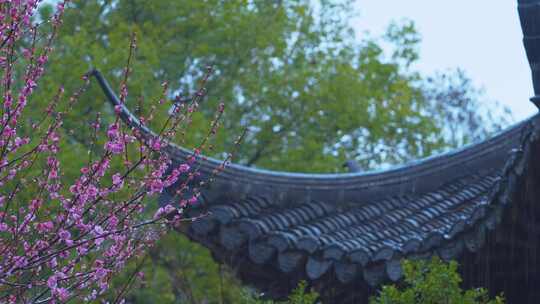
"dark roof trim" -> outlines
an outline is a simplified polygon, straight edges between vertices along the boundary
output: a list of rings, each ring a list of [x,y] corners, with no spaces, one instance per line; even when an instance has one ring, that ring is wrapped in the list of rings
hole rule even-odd
[[[305,200],[311,200],[313,196],[321,199],[332,197],[335,202],[350,201],[354,196],[354,201],[360,201],[364,198],[375,199],[393,193],[397,195],[403,195],[409,193],[420,193],[433,190],[442,185],[462,176],[474,173],[504,161],[508,155],[508,151],[519,144],[520,135],[531,120],[538,120],[537,115],[514,126],[485,141],[467,146],[450,152],[413,162],[387,170],[357,173],[329,174],[315,174],[295,173],[257,169],[234,164],[229,165],[215,180],[212,188],[215,193],[233,192],[239,197],[254,193],[279,195],[280,200],[296,199]],[[101,87],[112,104],[121,108],[120,116],[129,126],[139,129],[145,137],[156,137],[155,133],[141,123],[119,99],[110,87],[106,80],[99,71],[95,70],[91,73],[96,77]],[[164,149],[175,161],[182,162],[193,153],[189,150],[185,149],[169,142]],[[218,159],[208,158],[204,160],[200,157],[199,161],[202,175],[209,174],[222,163]]]
[[[540,0],[518,0],[518,9],[523,35],[523,41],[532,73],[532,77],[534,89],[536,96],[530,99],[540,108],[540,18],[539,20],[540,12]]]

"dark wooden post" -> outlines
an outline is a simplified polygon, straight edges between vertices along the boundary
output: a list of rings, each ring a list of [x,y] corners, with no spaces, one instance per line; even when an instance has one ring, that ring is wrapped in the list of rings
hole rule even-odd
[[[518,0],[518,8],[523,34],[524,35],[523,40],[524,45],[532,72],[532,77],[535,95],[530,99],[540,110],[540,0]]]

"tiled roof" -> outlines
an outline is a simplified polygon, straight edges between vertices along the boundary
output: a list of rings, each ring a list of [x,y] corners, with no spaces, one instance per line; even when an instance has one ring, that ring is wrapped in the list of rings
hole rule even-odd
[[[231,252],[232,256],[240,250],[255,264],[271,266],[283,273],[300,272],[307,279],[316,280],[329,273],[345,284],[353,280],[363,279],[371,285],[376,285],[385,279],[398,280],[402,275],[399,262],[401,258],[436,254],[447,260],[455,258],[465,250],[474,252],[481,247],[487,231],[494,228],[514,188],[514,184],[526,165],[528,143],[538,137],[538,116],[497,137],[506,144],[491,153],[499,155],[482,169],[472,174],[465,167],[475,165],[464,161],[460,166],[453,166],[453,177],[447,176],[444,184],[428,190],[420,191],[404,186],[404,190],[392,191],[373,199],[362,197],[343,200],[326,196],[322,200],[312,194],[310,200],[301,199],[296,200],[252,186],[253,191],[242,198],[229,198],[228,194],[205,202],[210,215],[192,224],[189,233],[195,240],[213,240],[212,248]],[[414,180],[418,188],[422,188],[423,179]],[[452,156],[443,154],[436,161]],[[484,158],[474,158],[482,163]],[[435,173],[428,178],[437,178]],[[475,147],[468,147],[463,153]]]
[[[393,169],[379,172],[336,174],[299,174],[261,170],[235,165],[226,168],[203,193],[205,199],[193,213],[210,212],[207,216],[194,222],[185,232],[192,238],[208,247],[224,261],[244,261],[244,263],[230,262],[243,272],[270,270],[283,275],[315,281],[329,276],[344,284],[361,279],[373,287],[385,280],[398,280],[402,275],[400,260],[405,257],[411,258],[437,255],[447,260],[455,258],[465,251],[473,252],[481,248],[488,231],[494,228],[504,212],[504,206],[509,203],[517,181],[528,164],[531,142],[537,141],[540,131],[540,116],[537,115],[483,142]],[[191,152],[171,144],[165,150],[178,162],[183,162]],[[151,131],[140,125],[137,119],[122,105],[124,120],[149,136],[154,136]],[[202,175],[209,174],[221,162],[211,159],[199,159]],[[255,284],[263,287],[280,277],[271,276]],[[162,194],[161,200],[168,201],[169,192],[174,191],[174,187]],[[108,92],[104,78],[98,77]],[[116,97],[110,92],[113,103]]]

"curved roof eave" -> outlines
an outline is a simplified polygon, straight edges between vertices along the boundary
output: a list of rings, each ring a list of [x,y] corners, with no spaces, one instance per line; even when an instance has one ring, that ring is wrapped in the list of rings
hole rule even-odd
[[[216,177],[214,183],[219,184],[213,188],[225,190],[234,189],[237,194],[248,194],[252,192],[288,192],[293,191],[295,197],[311,197],[315,195],[337,195],[345,199],[350,196],[359,197],[368,196],[372,199],[383,187],[386,194],[396,192],[402,195],[411,192],[419,192],[430,191],[452,180],[488,168],[501,165],[508,156],[508,152],[518,146],[523,131],[534,121],[539,120],[539,115],[534,115],[486,140],[444,153],[415,161],[389,169],[366,172],[343,173],[337,174],[316,174],[273,171],[248,167],[236,164],[230,164]],[[138,129],[145,137],[157,137],[154,132],[142,124],[120,100],[113,91],[104,77],[99,71],[95,70],[91,72],[97,79],[108,100],[115,106],[120,106],[120,116],[130,127]],[[171,158],[178,162],[183,162],[194,153],[171,142],[167,142],[164,148]],[[198,161],[202,175],[208,175],[223,162],[209,157],[199,157]]]

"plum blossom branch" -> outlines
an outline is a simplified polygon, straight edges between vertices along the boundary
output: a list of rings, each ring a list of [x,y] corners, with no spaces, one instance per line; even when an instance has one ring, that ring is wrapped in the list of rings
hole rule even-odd
[[[68,1],[59,1],[52,19],[38,24],[33,21],[40,0],[0,0],[0,97],[3,101],[0,110],[0,303],[55,303],[73,300],[94,301],[109,288],[109,283],[114,274],[122,270],[129,261],[142,255],[163,234],[180,223],[194,220],[183,216],[183,210],[197,201],[200,187],[208,182],[226,166],[233,154],[229,155],[207,180],[193,183],[199,169],[195,161],[208,146],[208,140],[216,134],[224,108],[221,103],[211,124],[210,130],[185,163],[174,164],[164,148],[177,134],[185,135],[193,114],[197,111],[205,95],[205,88],[211,69],[203,77],[200,88],[190,101],[177,108],[160,127],[157,135],[150,138],[121,123],[121,108],[128,98],[128,86],[136,45],[136,36],[132,36],[126,65],[120,87],[120,104],[115,109],[115,117],[111,124],[102,126],[101,114],[97,115],[92,127],[91,155],[73,180],[73,168],[62,160],[63,153],[68,153],[63,123],[66,116],[75,114],[74,107],[89,85],[89,75],[83,75],[81,86],[69,96],[61,86],[45,107],[31,97],[39,88],[39,80],[44,74]],[[154,199],[175,182],[182,185],[169,204],[150,216],[144,207],[145,201]],[[141,114],[140,121],[148,123],[153,119],[159,106],[163,104],[168,88],[164,82],[162,95],[146,117]],[[26,109],[29,105],[42,110],[36,122],[32,122]],[[38,39],[42,26],[49,26],[45,39]],[[128,284],[117,294],[117,303],[125,293]],[[191,188],[192,197],[178,198]],[[22,41],[31,46],[24,50]]]

